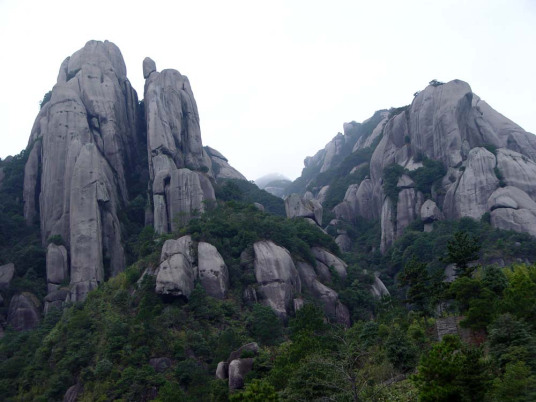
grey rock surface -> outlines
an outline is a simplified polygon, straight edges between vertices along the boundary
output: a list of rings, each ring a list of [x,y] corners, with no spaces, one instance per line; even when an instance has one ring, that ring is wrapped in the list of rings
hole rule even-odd
[[[232,360],[229,364],[228,371],[229,385],[229,389],[232,390],[243,389],[246,375],[252,370],[253,366],[253,358],[245,358],[243,359],[238,359]]]
[[[180,225],[187,223],[195,211],[204,212],[204,201],[215,200],[214,191],[209,178],[214,176],[211,170],[212,162],[202,144],[197,105],[188,78],[182,75],[176,70],[165,70],[161,72],[153,71],[147,76],[144,91],[145,114],[147,126],[147,143],[149,158],[149,172],[153,187],[154,223],[157,233],[166,233],[176,229],[176,221]],[[152,64],[144,62],[144,72],[152,70]]]
[[[164,244],[161,253],[161,262],[156,271],[156,285],[155,289],[156,293],[167,296],[188,298],[194,288],[194,282],[197,275],[195,263],[192,252],[194,246],[190,236],[184,236],[176,240],[167,240]]]
[[[258,293],[262,298],[264,303],[273,309],[276,314],[282,318],[286,318],[292,307],[292,301],[301,289],[301,285],[298,273],[289,252],[285,248],[281,247],[270,241],[261,241],[254,244],[254,267],[256,279],[259,286]]]
[[[57,290],[64,281],[68,280],[69,274],[68,256],[66,248],[62,245],[58,245],[51,243],[47,246],[46,263],[48,292]]]
[[[328,267],[332,267],[341,279],[345,279],[347,275],[347,264],[342,260],[328,251],[319,247],[312,247],[311,251],[314,257],[320,262],[324,264]]]
[[[295,193],[290,195],[285,198],[285,208],[288,219],[289,218],[301,217],[313,219],[318,225],[322,225],[322,218],[323,210],[322,206],[318,200],[314,199],[311,194],[309,197],[301,197]]]
[[[25,331],[37,327],[41,319],[39,311],[40,307],[40,303],[36,296],[27,292],[22,292],[24,293],[17,294],[12,297],[9,305],[8,312],[7,323],[17,331]]]
[[[215,374],[217,379],[221,379],[223,380],[228,378],[228,372],[229,364],[226,362],[223,361],[218,363]]]
[[[208,295],[220,299],[224,299],[226,296],[229,289],[229,275],[227,267],[223,259],[215,247],[208,243],[204,242],[200,242],[198,245],[198,266],[199,278],[201,283]]]
[[[13,263],[10,263],[0,266],[0,290],[6,290],[8,289],[15,272],[15,267]]]
[[[70,292],[69,288],[58,288],[57,290],[51,291],[50,290],[44,300],[45,301],[44,312],[46,314],[53,309],[61,310],[64,306],[66,301],[70,300]]]
[[[371,292],[373,296],[379,299],[383,297],[387,297],[390,296],[390,293],[384,284],[379,277],[379,273],[375,273],[374,278],[375,278],[373,283],[371,286]]]
[[[33,126],[28,146],[30,154],[26,164],[23,193],[25,219],[30,223],[40,220],[43,245],[51,235],[61,235],[73,262],[72,268],[76,271],[72,276],[74,300],[81,300],[101,280],[100,271],[104,256],[112,261],[112,275],[124,269],[124,260],[116,209],[128,202],[127,174],[136,170],[135,163],[139,158],[140,141],[136,130],[138,99],[126,76],[126,68],[120,51],[112,42],[89,41],[85,46],[63,62],[50,99],[40,111]],[[81,225],[88,233],[70,232]],[[86,187],[90,183],[82,181],[91,177],[99,182]],[[82,188],[83,194],[77,195]],[[91,272],[83,273],[87,269]]]
[[[247,180],[246,177],[234,168],[228,163],[228,159],[224,157],[221,153],[211,147],[205,146],[204,149],[209,157],[211,162],[211,170],[214,174],[214,178],[218,180],[221,179],[230,179]]]

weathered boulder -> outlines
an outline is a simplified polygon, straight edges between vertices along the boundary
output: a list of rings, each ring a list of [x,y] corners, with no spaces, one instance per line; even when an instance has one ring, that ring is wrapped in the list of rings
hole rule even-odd
[[[370,178],[366,178],[359,185],[353,184],[349,186],[345,194],[343,201],[335,207],[333,211],[338,218],[351,222],[358,216],[368,219],[376,219],[378,216],[377,209],[374,204],[373,193],[373,184]]]
[[[256,342],[253,342],[243,345],[238,349],[232,352],[231,353],[227,361],[229,362],[233,360],[241,358],[244,354],[254,355],[256,356],[259,352],[259,347],[257,343]]]
[[[160,264],[156,271],[156,293],[167,296],[188,298],[193,290],[196,276],[196,269],[192,252],[193,244],[190,236],[184,236],[176,240],[168,240],[164,243],[161,253]]]
[[[151,58],[147,57],[143,60],[143,75],[145,80],[149,77],[151,73],[156,72],[156,64]]]
[[[216,378],[221,379],[227,379],[228,377],[228,373],[229,363],[222,361],[223,362],[219,362],[216,369]]]
[[[536,201],[536,187],[535,183],[536,171],[536,163],[528,158],[528,157],[517,152],[504,148],[499,148],[497,151],[497,168],[503,178],[505,184],[522,190],[528,194],[532,199]]]
[[[536,237],[536,203],[527,193],[516,187],[508,186],[503,188],[498,188],[490,197],[488,201],[488,207],[491,212],[491,224],[495,227],[502,229],[528,233]]]
[[[13,263],[10,263],[0,266],[0,290],[6,290],[8,289],[15,272],[15,267]]]
[[[83,386],[80,382],[68,388],[64,396],[63,401],[64,402],[75,402],[78,400],[79,396],[83,391]]]
[[[307,197],[301,197],[297,194],[294,193],[285,198],[285,205],[286,213],[288,218],[300,217],[309,218],[313,219],[318,225],[322,225],[322,219],[323,209],[321,204],[315,199],[311,196]]]
[[[175,254],[160,264],[157,270],[156,281],[156,293],[167,296],[180,297],[188,298],[193,290],[195,277],[194,274],[194,270],[189,260],[182,254]]]
[[[499,181],[495,173],[496,159],[494,155],[483,147],[477,147],[470,150],[465,165],[465,169],[457,182],[457,185],[450,188],[446,195],[443,210],[448,218],[458,218],[466,216],[478,219],[487,211],[487,202],[490,196],[499,185]]]
[[[263,212],[265,211],[265,209],[263,205],[259,203],[255,202],[252,204],[259,210]]]
[[[420,210],[422,203],[422,194],[416,191],[412,188],[404,188],[399,192],[396,213],[396,237],[400,237],[408,225],[416,219]]]
[[[390,197],[386,197],[383,203],[382,211],[381,216],[381,240],[380,249],[383,254],[387,249],[394,242],[395,238],[395,218],[394,214],[396,213],[394,208],[393,203]]]
[[[332,267],[342,280],[346,279],[347,274],[346,267],[347,269],[347,264],[339,258],[334,255],[326,250],[319,247],[312,247],[311,251],[314,257],[319,261],[324,264],[328,267]]]
[[[46,262],[47,282],[48,292],[52,292],[58,289],[61,284],[68,279],[69,275],[68,257],[66,248],[62,245],[58,245],[51,243],[47,246]]]
[[[428,199],[422,205],[420,210],[420,214],[421,220],[425,223],[431,223],[431,222],[443,219],[443,216],[436,203],[432,200]]]
[[[288,313],[292,308],[292,301],[297,293],[301,291],[301,285],[298,273],[293,262],[289,252],[285,248],[281,247],[270,241],[261,241],[254,244],[254,267],[256,279],[259,285],[258,289],[258,293],[262,298],[264,303],[273,309],[276,314],[282,318],[286,318]]]
[[[35,328],[39,323],[41,318],[39,313],[40,303],[36,296],[27,292],[23,292],[12,297],[9,305],[7,323],[17,331],[23,331]]]
[[[391,296],[390,295],[390,293],[384,284],[379,277],[379,273],[375,271],[374,276],[374,281],[372,285],[371,286],[371,292],[373,296],[379,299],[383,297]]]
[[[225,299],[229,286],[229,273],[223,259],[215,247],[208,243],[200,242],[198,245],[198,266],[199,278],[201,283],[208,295],[220,299]]]
[[[149,365],[154,368],[154,370],[158,373],[162,373],[168,370],[172,365],[172,360],[169,358],[165,357],[161,357],[159,358],[151,358],[149,361]]]
[[[322,304],[324,313],[336,322],[342,325],[349,326],[350,322],[348,309],[339,300],[337,292],[320,282],[313,267],[307,263],[298,261],[296,265],[303,285],[311,294],[315,300],[319,300]]]
[[[350,238],[347,234],[340,234],[336,237],[335,241],[336,243],[339,247],[342,252],[348,252],[351,250],[352,246],[352,242]]]
[[[53,309],[57,309],[61,310],[64,306],[66,301],[70,298],[70,292],[69,288],[58,288],[57,290],[51,291],[50,290],[44,300],[45,301],[44,312],[46,314]]]
[[[244,387],[244,383],[246,375],[252,370],[253,366],[253,358],[244,358],[242,359],[238,359],[232,360],[229,364],[228,371],[229,385],[229,389],[232,390],[242,389]]]
[[[219,152],[211,147],[205,146],[204,149],[210,158],[211,162],[211,170],[214,174],[214,178],[218,180],[221,179],[230,179],[247,180],[245,176],[244,176],[230,165],[227,158],[226,158]]]

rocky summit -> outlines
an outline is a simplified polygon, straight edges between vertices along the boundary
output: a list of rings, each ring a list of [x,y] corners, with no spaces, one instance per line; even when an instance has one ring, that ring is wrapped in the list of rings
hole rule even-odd
[[[61,64],[56,84],[44,97],[25,151],[0,161],[0,394],[3,400],[159,400],[163,401],[316,400],[533,400],[536,390],[536,194],[536,137],[492,109],[460,79],[445,83],[434,80],[406,106],[380,110],[361,123],[351,121],[321,150],[305,160],[302,175],[293,182],[274,173],[250,183],[221,153],[202,142],[199,112],[189,78],[174,69],[158,70],[157,63],[147,56],[137,72],[145,78],[142,101],[131,86],[120,49],[111,42],[90,41]]]

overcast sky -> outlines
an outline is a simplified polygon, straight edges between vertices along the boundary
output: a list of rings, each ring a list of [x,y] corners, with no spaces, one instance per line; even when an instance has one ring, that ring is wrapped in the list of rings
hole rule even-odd
[[[128,76],[141,100],[143,93],[142,59],[148,55],[155,60],[158,70],[173,67],[189,77],[199,108],[203,143],[221,151],[250,181],[270,172],[280,172],[292,179],[300,175],[304,158],[322,148],[349,120],[361,121],[371,116],[375,110],[409,104],[415,91],[423,89],[431,79],[446,81],[458,78],[468,82],[476,93],[493,107],[528,131],[536,132],[536,0],[358,1],[276,1],[118,1],[56,1],[0,0],[0,157],[18,153],[25,147],[42,97],[55,83],[61,62],[91,39],[112,41],[120,48],[126,63]]]

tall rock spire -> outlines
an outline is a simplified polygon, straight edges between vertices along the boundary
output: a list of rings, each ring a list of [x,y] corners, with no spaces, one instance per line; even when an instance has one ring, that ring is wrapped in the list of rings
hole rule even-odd
[[[125,265],[117,209],[128,200],[127,175],[137,157],[138,138],[136,134],[137,109],[138,105],[137,95],[126,76],[126,69],[120,50],[111,42],[89,41],[85,46],[63,62],[49,101],[42,108],[35,121],[28,146],[31,150],[25,169],[24,192],[24,214],[28,223],[33,223],[39,217],[43,245],[51,236],[60,235],[67,244],[71,260],[70,273],[72,300],[84,300],[88,292],[104,279],[104,271],[108,270],[112,275],[123,270]]]
[[[210,180],[212,161],[203,148],[202,143],[197,105],[187,77],[182,75],[176,70],[169,69],[157,72],[155,62],[147,57],[143,63],[143,72],[146,79],[144,97],[147,128],[147,141],[150,177],[152,185],[155,230],[159,233],[165,233],[175,229],[176,225],[186,223],[196,211],[201,212],[205,209],[205,202],[215,199],[214,191]]]

